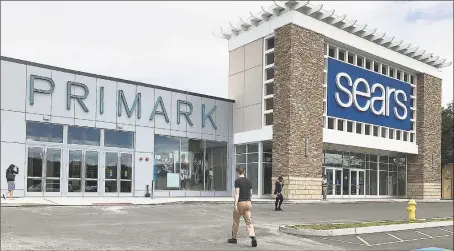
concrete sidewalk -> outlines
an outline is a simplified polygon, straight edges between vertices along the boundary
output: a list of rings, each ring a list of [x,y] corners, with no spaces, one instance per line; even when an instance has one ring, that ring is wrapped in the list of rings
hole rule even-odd
[[[1,207],[41,206],[88,206],[133,205],[154,205],[182,203],[202,203],[225,204],[233,203],[233,197],[185,197],[163,198],[155,198],[155,199],[140,197],[86,197],[82,198],[68,197],[28,197],[26,198],[14,198],[13,200],[5,199],[7,200],[1,199]],[[366,203],[371,202],[389,203],[396,202],[405,202],[409,200],[405,199],[333,199],[328,201],[314,200],[287,200],[283,202],[286,204],[312,204],[316,203],[331,204]],[[275,199],[260,199],[253,199],[253,204],[273,204]],[[417,202],[451,203],[454,202],[451,200],[417,200]]]

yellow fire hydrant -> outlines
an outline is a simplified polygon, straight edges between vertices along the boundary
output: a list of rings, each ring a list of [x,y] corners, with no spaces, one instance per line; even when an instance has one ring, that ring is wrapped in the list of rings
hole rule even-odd
[[[406,209],[408,213],[408,220],[416,220],[416,206],[417,204],[415,200],[413,199],[411,199],[408,203],[408,207]]]

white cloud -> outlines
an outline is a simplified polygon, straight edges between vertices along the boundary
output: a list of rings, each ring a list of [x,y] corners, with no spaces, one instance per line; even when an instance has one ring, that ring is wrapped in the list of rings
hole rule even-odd
[[[131,2],[16,2],[1,2],[1,55],[7,56],[89,72],[117,77],[223,97],[227,97],[228,51],[226,41],[213,36],[211,32],[221,26],[225,27],[229,21],[236,22],[239,17],[248,17],[251,10],[254,14],[260,10],[260,5],[269,6],[270,1],[256,2],[239,1],[235,2],[175,2],[171,1],[161,2],[149,1]],[[446,9],[446,3],[432,1],[424,2],[369,2],[354,1],[350,2],[324,1],[324,8],[335,9],[337,14],[347,13],[347,17],[369,25],[405,41],[412,42],[438,55],[453,60],[453,24],[452,11],[449,18],[437,20],[410,20],[406,17],[411,13],[420,12],[429,14]],[[443,104],[453,99],[453,66],[444,69],[443,96]],[[452,2],[447,5],[452,9]]]

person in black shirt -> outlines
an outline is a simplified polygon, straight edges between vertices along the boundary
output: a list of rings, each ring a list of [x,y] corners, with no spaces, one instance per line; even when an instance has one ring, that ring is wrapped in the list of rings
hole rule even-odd
[[[13,164],[12,164],[7,168],[6,172],[6,176],[8,187],[8,192],[10,200],[12,200],[13,196],[13,193],[15,189],[15,177],[19,172],[19,168]],[[3,199],[7,199],[6,198],[5,194],[2,195]]]
[[[275,211],[283,211],[281,208],[282,203],[283,201],[283,197],[282,192],[284,184],[283,181],[283,177],[281,176],[279,176],[278,179],[275,184],[275,188],[274,193],[276,196],[275,207]]]
[[[252,206],[251,202],[252,188],[252,184],[244,175],[244,168],[238,167],[236,170],[239,177],[235,180],[234,201],[233,223],[232,230],[232,238],[228,239],[228,243],[237,243],[237,235],[240,221],[240,217],[243,216],[247,227],[249,237],[251,238],[251,243],[253,247],[257,247],[257,242],[254,229],[252,222],[251,215],[251,210]]]

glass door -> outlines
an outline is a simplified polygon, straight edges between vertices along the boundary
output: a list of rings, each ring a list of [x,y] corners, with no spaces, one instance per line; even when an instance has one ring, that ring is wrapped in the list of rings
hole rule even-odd
[[[99,160],[97,151],[81,150],[69,150],[68,155],[68,179],[67,196],[99,196],[99,191],[98,187],[99,181]]]
[[[350,196],[355,198],[360,197],[365,197],[365,171],[360,169],[351,169],[350,172]]]
[[[27,154],[26,187],[26,196],[61,196],[61,149],[59,148],[31,146],[27,148]]]
[[[132,153],[106,152],[105,155],[105,168],[103,172],[104,176],[104,194],[107,196],[132,196],[133,164],[133,157]]]
[[[342,177],[342,169],[336,168],[325,168],[325,174],[327,177],[328,182],[327,189],[327,195],[331,198],[342,197],[342,184],[343,186]]]

